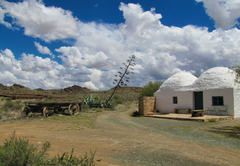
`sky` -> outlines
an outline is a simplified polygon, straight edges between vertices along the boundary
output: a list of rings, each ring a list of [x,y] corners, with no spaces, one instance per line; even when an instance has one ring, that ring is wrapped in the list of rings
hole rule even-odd
[[[129,74],[128,86],[142,87],[150,81],[163,81],[177,72],[186,71],[198,75],[210,68],[219,66],[230,67],[240,62],[240,0],[153,0],[149,1],[143,0],[61,0],[0,0],[0,84],[11,86],[15,83],[34,89],[40,88],[45,89],[60,89],[75,85],[86,87],[92,90],[107,90],[113,87],[115,76],[131,55],[136,55],[134,74]]]

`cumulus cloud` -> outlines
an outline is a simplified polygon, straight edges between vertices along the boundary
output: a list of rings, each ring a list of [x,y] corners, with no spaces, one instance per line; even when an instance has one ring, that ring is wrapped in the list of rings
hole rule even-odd
[[[85,82],[89,82],[90,80],[91,71],[87,68],[83,66],[83,67],[76,68],[66,67],[57,63],[56,61],[53,61],[48,58],[44,58],[31,54],[27,54],[23,53],[20,60],[17,60],[13,54],[9,49],[0,52],[0,73],[1,83],[8,85],[9,84],[18,83],[27,86],[31,88],[39,88],[39,87],[47,89],[50,88],[64,88],[68,86],[72,86],[73,84],[85,86]]]
[[[34,43],[37,48],[37,49],[40,53],[50,55],[53,59],[55,57],[52,53],[48,47],[45,47],[41,45],[39,44],[41,43],[35,42]]]
[[[6,12],[7,14],[7,10],[1,8],[1,6],[0,7],[0,23],[11,29],[12,29],[12,25],[8,22],[4,21],[5,15]],[[0,4],[1,5],[1,1]]]
[[[215,22],[215,27],[225,29],[229,29],[240,23],[236,20],[240,18],[240,1],[238,0],[195,0],[198,2],[203,2],[206,10],[206,12]]]
[[[236,28],[228,29],[219,28],[211,32],[205,27],[199,27],[191,25],[187,25],[183,27],[166,26],[161,23],[162,14],[156,14],[154,8],[144,11],[139,4],[127,4],[121,3],[119,9],[122,11],[125,22],[118,25],[113,24],[89,22],[90,23],[83,23],[74,19],[79,25],[77,31],[82,33],[76,37],[76,44],[69,46],[64,46],[54,49],[59,53],[58,58],[62,59],[62,65],[48,58],[44,58],[30,54],[23,53],[20,60],[17,60],[11,50],[7,49],[1,52],[0,57],[0,77],[5,78],[11,82],[16,81],[30,87],[53,88],[60,88],[73,85],[85,86],[95,90],[105,90],[113,87],[112,82],[123,63],[132,55],[136,55],[136,65],[134,69],[135,74],[130,76],[129,86],[142,86],[150,81],[157,80],[164,80],[179,71],[189,71],[195,74],[200,74],[204,71],[212,67],[219,66],[232,66],[239,60],[240,52],[239,48],[240,42],[240,30]],[[34,43],[41,53],[50,53],[51,51],[38,43]],[[15,5],[26,3],[37,3],[40,7],[48,11],[48,7],[45,7],[42,2],[30,0]],[[48,34],[55,33],[54,29],[50,29]],[[43,37],[42,39],[52,39]],[[54,12],[56,8],[52,7]],[[36,35],[39,32],[35,31]]]
[[[151,38],[152,34],[154,31],[155,30],[159,30],[162,26],[160,21],[158,20],[162,18],[161,14],[156,14],[152,11],[154,11],[154,9],[151,9],[151,11],[148,11],[144,12],[139,4],[133,4],[131,3],[127,5],[123,3],[122,2],[119,9],[122,11],[123,11],[123,15],[125,19],[125,24],[121,24],[120,26],[122,34],[124,35],[125,39],[129,37],[130,36],[134,36],[139,38],[140,39],[147,39]]]
[[[15,3],[2,0],[0,3],[0,22],[8,27],[16,26],[24,28],[24,34],[30,36],[36,37],[41,39],[47,42],[60,39],[75,38],[79,36],[79,32],[78,25],[80,21],[76,18],[72,16],[72,12],[61,8],[53,7],[46,7],[41,0],[26,0],[22,2]],[[3,20],[6,15],[12,18],[14,22],[10,23]]]

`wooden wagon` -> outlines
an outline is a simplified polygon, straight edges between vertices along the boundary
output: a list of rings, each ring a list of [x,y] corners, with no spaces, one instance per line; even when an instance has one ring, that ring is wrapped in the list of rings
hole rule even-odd
[[[23,117],[27,116],[30,112],[35,113],[43,113],[41,114],[45,117],[52,112],[57,113],[66,113],[66,112],[70,115],[77,115],[81,109],[81,102],[25,102],[25,106],[22,108],[22,112],[21,112]]]

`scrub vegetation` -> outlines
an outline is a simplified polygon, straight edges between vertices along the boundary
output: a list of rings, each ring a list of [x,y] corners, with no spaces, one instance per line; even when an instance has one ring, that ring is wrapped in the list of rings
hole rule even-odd
[[[0,146],[0,165],[3,166],[12,166],[16,165],[21,166],[36,165],[42,165],[63,166],[74,166],[78,165],[83,166],[93,166],[95,165],[94,160],[94,156],[96,152],[94,152],[90,151],[90,157],[87,153],[82,157],[77,157],[73,155],[74,148],[69,155],[67,151],[60,156],[58,155],[52,158],[49,157],[46,152],[50,149],[50,144],[47,140],[39,151],[37,147],[36,147],[29,143],[29,141],[23,138],[16,138],[15,135],[15,131],[14,133],[10,139],[5,141],[4,145]]]
[[[143,87],[140,93],[140,97],[147,96],[154,96],[154,94],[159,88],[162,84],[164,82],[158,81],[157,81],[152,82],[151,80],[148,84]]]

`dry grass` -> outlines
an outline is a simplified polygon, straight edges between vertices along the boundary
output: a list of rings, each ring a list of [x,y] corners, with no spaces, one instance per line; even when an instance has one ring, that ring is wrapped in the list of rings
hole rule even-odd
[[[36,90],[31,90],[28,88],[19,88],[15,87],[10,89],[8,89],[8,91],[0,89],[0,94],[3,93],[14,93],[23,94],[28,93],[45,95],[56,96],[64,96],[65,98],[66,99],[57,98],[35,99],[24,99],[12,100],[9,98],[4,97],[0,97],[0,119],[5,119],[20,118],[21,116],[21,108],[23,107],[24,103],[24,102],[33,101],[38,102],[36,101],[47,102],[59,102],[70,101],[83,102],[85,97],[86,98],[91,95],[95,96],[99,101],[103,101],[109,98],[113,90],[111,89],[107,91],[95,91],[85,90],[84,92],[80,91],[77,91],[73,92],[69,91],[67,92],[60,89],[58,90],[46,90],[42,91]],[[126,104],[135,101],[137,102],[141,88],[129,87],[121,87],[123,88],[118,88],[115,93],[111,100],[112,107],[114,107],[118,104]],[[83,110],[87,110],[88,108],[84,105],[82,106]]]

